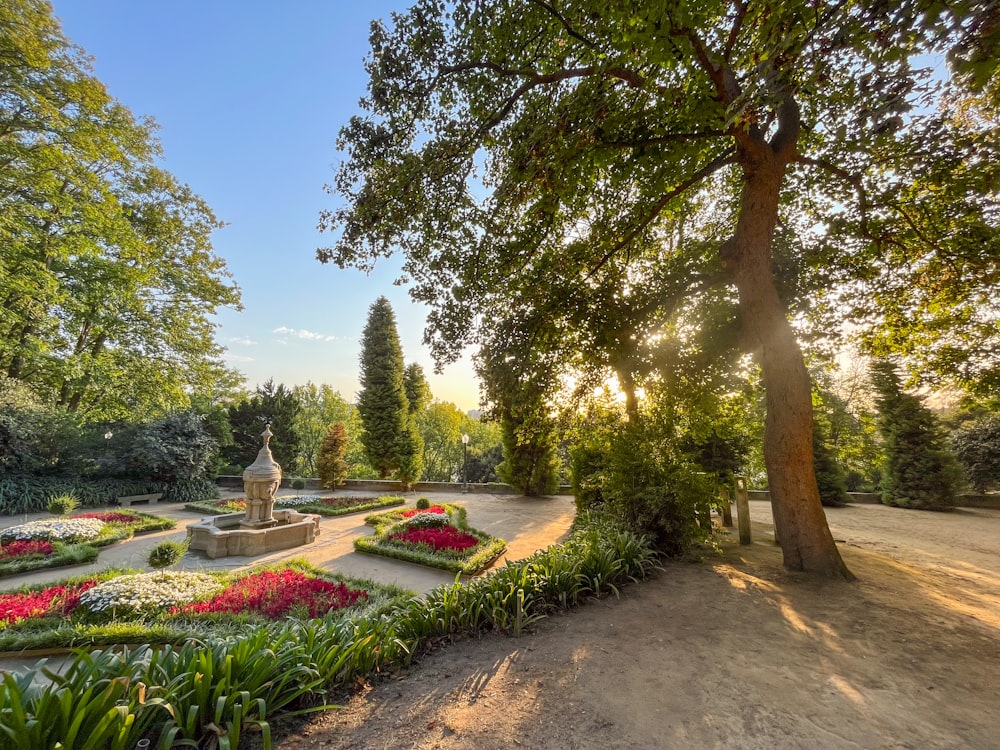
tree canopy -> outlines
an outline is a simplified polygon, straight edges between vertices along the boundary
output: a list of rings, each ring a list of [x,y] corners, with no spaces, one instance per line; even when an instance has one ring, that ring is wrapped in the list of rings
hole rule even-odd
[[[0,7],[0,245],[0,372],[28,384],[47,401],[64,407],[87,421],[148,416],[185,403],[189,391],[206,391],[235,377],[222,363],[210,316],[221,306],[239,307],[240,296],[221,259],[213,253],[209,234],[221,226],[207,205],[185,185],[156,165],[161,153],[152,120],[139,120],[95,79],[85,54],[64,37],[49,3],[38,0],[13,0]]]
[[[691,352],[749,351],[759,362],[768,406],[763,451],[786,566],[849,578],[823,516],[813,466],[811,388],[800,345],[808,331],[830,331],[847,317],[861,324],[872,350],[899,350],[949,376],[981,381],[995,371],[998,340],[995,151],[996,8],[987,2],[795,0],[771,5],[740,0],[645,2],[460,1],[418,0],[408,12],[372,26],[365,111],[342,128],[338,145],[348,153],[331,189],[347,202],[321,215],[321,227],[338,232],[334,246],[317,251],[320,260],[364,269],[398,251],[414,298],[431,306],[427,336],[439,360],[453,358],[467,344],[508,341],[504,361],[561,362],[614,370],[627,394],[635,378],[660,378],[668,368],[658,351],[671,336]],[[974,126],[943,104],[979,93],[984,115]],[[936,83],[919,61],[951,53],[953,80]]]

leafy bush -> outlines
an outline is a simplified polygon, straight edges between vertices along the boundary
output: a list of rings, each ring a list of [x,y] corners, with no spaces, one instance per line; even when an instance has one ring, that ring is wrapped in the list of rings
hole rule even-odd
[[[349,466],[345,458],[348,446],[348,440],[345,426],[341,423],[335,423],[330,426],[320,447],[317,462],[317,470],[319,475],[321,487],[331,489],[341,486],[349,474]]]
[[[966,479],[974,490],[982,492],[997,488],[1000,483],[1000,415],[993,413],[987,413],[962,426],[951,435],[950,446],[955,452],[964,470]]]
[[[424,510],[428,509],[430,506],[430,502],[427,497],[422,497],[417,499],[415,506],[417,509]]]
[[[306,488],[306,480],[300,477],[296,477],[292,479],[290,484],[292,489],[299,491]]]
[[[155,569],[160,569],[169,567],[179,562],[187,551],[189,546],[189,539],[180,542],[166,541],[161,543],[153,547],[150,552],[147,559],[149,566]]]
[[[79,501],[73,494],[63,494],[53,498],[48,502],[47,511],[55,515],[68,515],[74,512],[80,505]]]

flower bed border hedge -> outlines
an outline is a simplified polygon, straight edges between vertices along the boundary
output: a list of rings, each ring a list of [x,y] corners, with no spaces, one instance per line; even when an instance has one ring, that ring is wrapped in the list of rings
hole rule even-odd
[[[466,550],[433,550],[425,545],[417,546],[388,539],[392,534],[407,529],[405,514],[413,509],[405,509],[369,515],[364,521],[375,528],[374,534],[356,538],[352,544],[357,552],[366,553],[442,569],[462,574],[472,575],[488,567],[507,549],[506,541],[468,526],[466,520],[466,508],[455,504],[441,503],[453,525],[480,540],[479,544]]]
[[[363,498],[371,501],[348,508],[337,509],[321,503],[315,504],[296,505],[292,508],[299,512],[312,513],[328,517],[333,517],[369,511],[381,508],[401,505],[406,502],[403,496],[381,496],[373,498]],[[207,513],[213,515],[220,515],[221,508],[216,507],[210,502],[187,503],[184,509],[202,513]],[[276,509],[282,508],[276,504]]]
[[[56,552],[48,557],[23,560],[0,561],[0,578],[6,578],[39,570],[91,563],[99,556],[100,548],[131,538],[135,535],[176,528],[177,522],[171,519],[128,509],[117,509],[110,512],[132,515],[144,521],[138,525],[129,525],[106,522],[105,529],[100,536],[94,539],[72,544],[53,543]],[[88,515],[102,512],[93,510],[72,515]]]

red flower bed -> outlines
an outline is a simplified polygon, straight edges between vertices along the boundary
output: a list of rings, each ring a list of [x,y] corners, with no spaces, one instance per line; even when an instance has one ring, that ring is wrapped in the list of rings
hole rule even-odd
[[[216,612],[234,613],[247,612],[256,612],[273,619],[285,616],[293,606],[299,605],[306,608],[310,617],[318,617],[328,612],[352,605],[367,598],[368,594],[362,590],[351,590],[343,583],[336,583],[308,576],[296,571],[284,570],[279,572],[267,571],[251,575],[237,581],[211,600],[189,604],[172,610],[173,614],[182,613],[202,614]]]
[[[439,505],[434,505],[424,509],[416,509],[405,511],[401,513],[401,518],[410,518],[420,513],[433,513],[446,515],[446,509]]]
[[[476,546],[479,542],[478,538],[470,534],[461,531],[451,526],[445,526],[438,528],[410,529],[406,531],[392,534],[387,538],[391,541],[403,542],[413,544],[426,544],[435,550],[448,549],[461,551]]]
[[[47,541],[13,541],[8,544],[0,546],[0,560],[5,560],[36,555],[49,556],[53,554],[54,549],[51,543]]]
[[[68,616],[79,605],[80,594],[99,583],[95,580],[90,580],[71,586],[55,586],[39,591],[24,593],[0,594],[0,623],[8,624],[27,619],[51,615]]]
[[[71,518],[91,518],[100,520],[106,523],[114,523],[130,525],[140,524],[142,520],[134,515],[114,511],[110,512],[97,512],[72,515]]]

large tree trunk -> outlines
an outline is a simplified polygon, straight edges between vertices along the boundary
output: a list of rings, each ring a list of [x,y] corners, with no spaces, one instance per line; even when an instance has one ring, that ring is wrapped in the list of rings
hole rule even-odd
[[[771,245],[777,218],[779,192],[785,165],[778,160],[766,141],[752,154],[740,154],[746,178],[734,243],[726,259],[733,271],[738,290],[743,328],[759,359],[766,395],[764,454],[775,524],[786,568],[853,580],[837,549],[821,504],[813,463],[811,382],[784,305],[777,292],[772,267]]]

